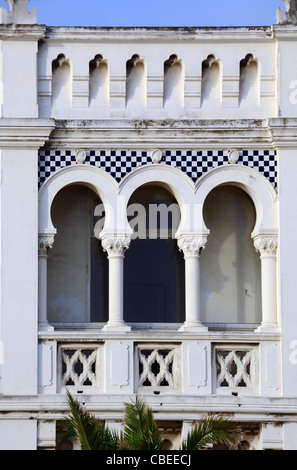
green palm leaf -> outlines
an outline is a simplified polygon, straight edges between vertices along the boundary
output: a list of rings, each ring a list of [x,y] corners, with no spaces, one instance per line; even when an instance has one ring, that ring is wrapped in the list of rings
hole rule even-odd
[[[196,425],[189,433],[186,439],[182,444],[181,450],[200,450],[206,447],[211,444],[224,444],[232,446],[234,439],[234,434],[235,430],[231,422],[230,422],[225,418],[221,416],[213,416],[203,420]]]
[[[95,417],[85,410],[79,402],[72,397],[69,391],[67,393],[68,405],[70,409],[70,416],[64,420],[64,439],[69,439],[75,437],[80,441],[81,450],[116,450],[119,446],[119,436],[114,432],[105,427],[103,423],[98,422]]]
[[[143,400],[136,396],[135,400],[130,403],[125,404],[124,426],[123,437],[127,447],[132,450],[161,450],[162,446],[162,441],[157,424],[154,418],[152,410],[147,406]]]

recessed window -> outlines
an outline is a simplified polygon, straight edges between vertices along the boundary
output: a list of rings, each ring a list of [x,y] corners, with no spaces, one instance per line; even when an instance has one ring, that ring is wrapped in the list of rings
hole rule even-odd
[[[259,104],[260,92],[259,64],[258,60],[256,60],[252,54],[247,54],[245,58],[240,62],[240,80],[239,97],[239,101],[240,105],[245,103],[250,106],[250,105],[255,104],[253,105]]]
[[[175,199],[167,189],[153,184],[143,186],[136,191],[131,198],[128,205],[128,218],[134,233],[130,246],[125,255],[124,319],[128,322],[148,322],[153,323],[168,322],[184,322],[184,262],[183,255],[179,250],[174,236],[180,222],[180,214],[179,207]]]
[[[109,102],[109,73],[107,61],[103,59],[102,55],[98,54],[90,61],[89,66],[89,105],[92,106],[104,107],[108,106]]]
[[[256,221],[255,207],[250,197],[244,191],[237,187],[223,185],[216,188],[207,196],[204,206],[204,220],[210,231],[206,247],[201,256],[201,316],[203,322],[218,323],[235,323],[240,324],[261,322],[261,268],[259,255],[256,251],[251,236]]]
[[[184,85],[183,68],[183,64],[181,60],[174,54],[165,61],[164,66],[164,106],[183,106],[184,94]]]
[[[207,59],[202,62],[202,73],[201,96],[201,101],[202,105],[208,103],[215,104],[221,104],[222,100],[222,82],[221,63],[214,55],[210,54]]]
[[[65,54],[59,54],[56,59],[52,63],[52,101],[53,105],[57,100],[59,105],[60,106],[71,106],[72,100],[72,68],[70,60],[66,58]]]
[[[146,103],[146,85],[145,66],[144,62],[139,55],[135,54],[127,61],[126,66],[126,106],[138,106],[143,107]]]
[[[53,322],[96,322],[107,321],[108,317],[108,262],[107,255],[103,251],[100,240],[94,237],[94,209],[100,202],[97,195],[90,189],[81,185],[71,185],[61,190],[54,199],[52,206],[52,219],[57,231],[53,247],[49,254],[48,265],[48,321]]]

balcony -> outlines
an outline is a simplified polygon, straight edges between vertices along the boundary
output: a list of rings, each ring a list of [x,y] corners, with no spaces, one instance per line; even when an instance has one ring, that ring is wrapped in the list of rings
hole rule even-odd
[[[212,395],[236,397],[277,397],[281,395],[281,379],[277,365],[280,361],[280,345],[278,333],[268,335],[249,330],[216,331],[212,330],[198,334],[181,332],[169,325],[163,329],[133,329],[124,335],[112,334],[99,329],[59,329],[39,333],[39,394],[64,394],[67,388],[72,392],[88,395],[127,395],[140,394],[146,396],[160,395],[164,397],[198,396],[208,396]]]

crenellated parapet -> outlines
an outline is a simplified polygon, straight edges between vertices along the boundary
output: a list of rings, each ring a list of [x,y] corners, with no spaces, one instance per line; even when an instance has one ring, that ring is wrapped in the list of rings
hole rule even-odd
[[[277,23],[280,24],[297,24],[297,0],[283,0],[284,3],[286,8],[286,12],[281,8],[277,8]]]
[[[0,8],[0,24],[14,24],[33,25],[37,23],[37,12],[36,7],[29,12],[27,8],[27,5],[30,0],[6,0],[9,6],[9,12],[4,8]]]

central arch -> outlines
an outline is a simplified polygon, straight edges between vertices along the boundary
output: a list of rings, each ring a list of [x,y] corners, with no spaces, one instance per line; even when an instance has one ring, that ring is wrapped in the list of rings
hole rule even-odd
[[[184,319],[184,289],[185,285],[184,272],[184,259],[178,248],[175,234],[180,223],[180,210],[176,200],[168,187],[164,184],[150,183],[141,186],[133,193],[128,203],[128,215],[133,233],[129,249],[125,255],[125,289],[124,318],[126,322],[149,323],[182,323]]]

